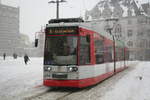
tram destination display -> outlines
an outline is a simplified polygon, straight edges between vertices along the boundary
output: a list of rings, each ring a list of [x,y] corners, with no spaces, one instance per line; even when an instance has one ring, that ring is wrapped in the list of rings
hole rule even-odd
[[[72,34],[78,34],[78,27],[76,26],[72,27],[50,27],[46,28],[46,35],[59,35]]]

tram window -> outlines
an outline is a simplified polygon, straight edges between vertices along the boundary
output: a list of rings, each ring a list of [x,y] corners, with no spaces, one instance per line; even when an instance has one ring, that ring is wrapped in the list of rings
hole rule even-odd
[[[105,47],[105,52],[104,56],[105,54],[104,58],[105,60],[103,61],[108,62],[112,62],[112,54],[113,50],[112,52],[112,46],[109,46]]]
[[[115,50],[116,50],[116,55],[115,60],[118,61],[119,61],[119,53],[120,55],[119,48],[117,46]]]
[[[95,40],[95,54],[96,60],[96,64],[99,64],[104,63],[104,49],[103,40]]]
[[[121,48],[121,60],[124,60],[124,48]]]
[[[81,36],[80,39],[80,65],[83,65],[90,64],[90,37],[88,40],[87,37],[85,37]]]
[[[44,62],[44,64],[60,65],[76,65],[77,63],[77,54],[76,50],[77,46],[77,37],[75,36],[51,36],[47,38],[45,44]]]
[[[122,61],[124,58],[124,52],[123,48],[121,48],[117,47],[116,50],[116,61]]]
[[[126,50],[126,52],[125,59],[128,60],[129,60],[130,53],[129,50]]]

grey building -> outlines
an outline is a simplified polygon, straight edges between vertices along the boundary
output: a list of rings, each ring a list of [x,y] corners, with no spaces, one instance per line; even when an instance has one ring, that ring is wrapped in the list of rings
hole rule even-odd
[[[18,45],[19,41],[18,39],[19,37],[19,8],[12,7],[5,5],[4,5],[0,3],[0,55],[1,55],[5,52],[7,56],[8,54],[10,57],[13,53],[17,51],[18,47],[19,43]]]
[[[116,39],[119,39],[124,41],[126,46],[129,48],[130,52],[130,59],[133,60],[150,60],[150,4],[148,3],[144,4],[140,4],[137,0],[102,0],[92,9],[91,10],[86,12],[85,17],[86,20],[92,20],[90,21],[97,20],[114,19],[119,19],[118,21],[114,20],[108,21],[105,22],[107,23],[103,25],[106,26],[107,26],[111,24],[114,24],[115,26],[113,30],[113,34],[115,35]]]

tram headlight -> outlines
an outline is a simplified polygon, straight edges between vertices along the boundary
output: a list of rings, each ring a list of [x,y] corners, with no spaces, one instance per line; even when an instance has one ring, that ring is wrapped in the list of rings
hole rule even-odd
[[[50,67],[46,67],[45,66],[44,71],[51,71],[53,69]]]
[[[78,70],[78,68],[76,67],[68,67],[68,71],[71,72],[77,72]]]
[[[72,72],[73,68],[72,70],[72,67],[68,67],[68,71],[71,72]]]
[[[53,69],[50,67],[48,67],[47,70],[50,71]]]

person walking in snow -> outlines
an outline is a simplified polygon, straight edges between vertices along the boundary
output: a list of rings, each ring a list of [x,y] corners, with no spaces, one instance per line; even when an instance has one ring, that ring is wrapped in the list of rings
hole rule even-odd
[[[6,55],[6,53],[3,54],[3,58],[5,61]]]
[[[13,58],[16,59],[17,59],[17,54],[15,53],[13,53]]]
[[[30,60],[27,54],[25,54],[24,57],[24,61],[27,66],[28,61]]]

